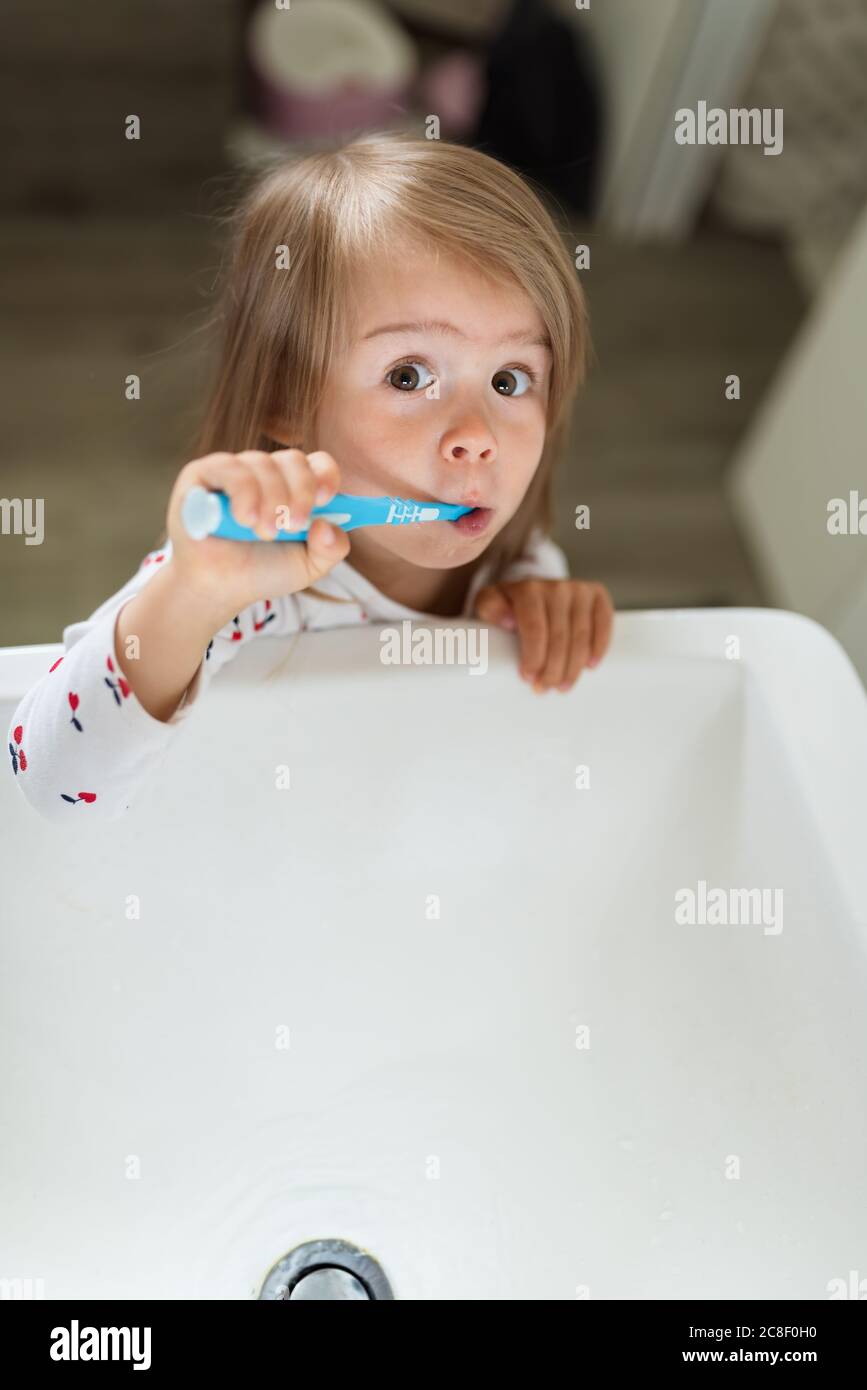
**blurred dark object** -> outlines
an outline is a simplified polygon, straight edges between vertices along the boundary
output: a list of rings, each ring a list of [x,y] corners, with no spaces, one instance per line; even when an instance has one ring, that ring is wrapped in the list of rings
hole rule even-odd
[[[475,128],[487,91],[484,64],[476,54],[460,49],[453,49],[447,54],[431,63],[423,74],[418,84],[417,95],[425,113],[437,113],[441,122],[441,133],[444,138],[456,141],[465,141]]]
[[[595,71],[588,48],[575,28],[550,11],[543,0],[515,0],[488,48],[486,66],[488,93],[477,126],[467,142],[504,161],[540,183],[577,212],[587,215],[593,211],[601,130],[601,105]]]

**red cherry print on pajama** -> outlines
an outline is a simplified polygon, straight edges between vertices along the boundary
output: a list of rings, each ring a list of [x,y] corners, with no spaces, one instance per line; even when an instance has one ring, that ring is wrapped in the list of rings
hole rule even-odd
[[[61,798],[67,802],[73,804],[78,804],[79,800],[87,804],[93,803],[96,800],[97,794],[92,792],[79,792],[76,797],[61,793]]]
[[[105,684],[111,689],[116,703],[119,707],[122,703],[121,696],[118,692],[118,686],[124,698],[128,697],[130,690],[129,685],[121,675],[117,674],[117,687],[109,677],[105,677]],[[106,659],[107,666],[112,674],[116,674],[114,664],[111,655],[108,655]]]
[[[272,606],[270,600],[265,600],[265,606],[266,616],[260,621],[254,622],[254,630],[259,631],[269,622],[275,618],[276,614],[270,610]]]
[[[72,712],[72,717],[71,722],[78,731],[82,732],[82,726],[75,714],[79,704],[79,695],[73,692],[68,692],[68,699]]]
[[[124,698],[128,697],[131,689],[124,677],[120,673],[116,673],[113,661],[110,655],[107,658],[107,664],[110,671],[114,674],[116,674],[118,687],[122,693]],[[106,682],[112,689],[115,696],[116,702],[119,705],[121,701],[113,684],[107,677]]]
[[[13,735],[14,743],[9,743],[9,749],[12,760],[13,772],[17,775],[19,768],[22,772],[27,770],[27,761],[26,756],[21,746],[21,742],[23,734],[23,726],[18,724],[13,731]]]
[[[236,615],[232,620],[235,625],[235,627],[232,633],[232,641],[242,641],[243,635],[240,629],[239,619],[239,615]]]
[[[63,661],[63,656],[60,656],[55,662],[49,669],[49,673],[54,671],[59,665]]]

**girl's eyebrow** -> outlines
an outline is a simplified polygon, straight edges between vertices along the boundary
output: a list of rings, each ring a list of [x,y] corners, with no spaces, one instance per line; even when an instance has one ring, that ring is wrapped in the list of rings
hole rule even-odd
[[[449,333],[466,339],[466,334],[449,322],[437,320],[420,321],[386,325],[375,329],[363,335],[361,342],[377,336],[402,333]],[[505,335],[492,345],[499,347],[511,343],[551,348],[550,338],[547,334],[539,335],[532,331],[524,330],[517,330]]]

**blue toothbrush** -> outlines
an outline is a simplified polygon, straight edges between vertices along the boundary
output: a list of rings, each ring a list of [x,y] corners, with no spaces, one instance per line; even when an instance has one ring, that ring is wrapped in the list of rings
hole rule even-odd
[[[345,531],[365,526],[410,524],[439,520],[455,520],[474,509],[467,506],[383,496],[370,497],[338,493],[326,504],[312,508],[310,515],[311,521],[319,516]],[[252,529],[238,523],[231,512],[230,499],[225,493],[195,486],[186,494],[181,509],[181,517],[188,534],[194,539],[203,539],[209,536],[246,541],[260,541],[261,537]],[[309,527],[294,531],[277,530],[274,541],[297,541],[306,539]]]

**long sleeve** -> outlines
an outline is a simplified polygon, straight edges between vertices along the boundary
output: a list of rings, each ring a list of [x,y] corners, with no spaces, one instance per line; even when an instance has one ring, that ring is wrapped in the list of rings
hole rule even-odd
[[[7,733],[12,772],[23,796],[44,819],[68,822],[70,817],[112,820],[124,815],[141,783],[155,773],[219,667],[229,661],[246,641],[279,625],[284,630],[292,630],[285,603],[278,612],[268,599],[250,606],[214,635],[177,709],[168,721],[157,720],[143,707],[118,666],[114,642],[117,619],[123,608],[171,556],[170,542],[163,550],[147,555],[135,575],[86,620],[68,625],[63,632],[65,651],[20,700]]]
[[[7,737],[12,773],[23,796],[42,817],[54,821],[119,819],[128,809],[141,785],[158,771],[192,711],[199,706],[215,673],[259,634],[282,636],[298,631],[424,616],[385,597],[344,561],[315,586],[336,601],[328,602],[306,593],[259,601],[244,609],[213,636],[177,708],[168,721],[158,721],[143,707],[119,669],[115,653],[116,622],[122,609],[172,556],[170,541],[164,548],[145,557],[135,575],[87,619],[67,626],[63,632],[64,652],[22,698],[11,719]],[[565,554],[538,530],[531,534],[525,553],[509,566],[502,578],[567,578],[569,573]],[[486,581],[484,568],[479,568],[468,592],[463,614],[471,616],[476,592]]]

